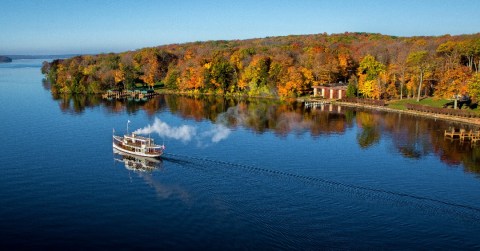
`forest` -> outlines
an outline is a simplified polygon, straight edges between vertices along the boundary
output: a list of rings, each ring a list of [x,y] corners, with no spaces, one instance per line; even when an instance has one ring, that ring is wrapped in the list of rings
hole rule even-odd
[[[42,72],[50,82],[52,93],[100,93],[110,89],[117,90],[143,88],[164,88],[173,92],[197,94],[203,93],[225,95],[239,95],[288,98],[311,95],[312,86],[339,83],[348,84],[347,95],[373,99],[385,99],[420,98],[426,96],[449,98],[455,95],[468,95],[476,100],[480,95],[480,34],[404,37],[400,37],[371,33],[330,34],[296,35],[240,40],[223,40],[164,45],[119,53],[77,56],[43,63]]]

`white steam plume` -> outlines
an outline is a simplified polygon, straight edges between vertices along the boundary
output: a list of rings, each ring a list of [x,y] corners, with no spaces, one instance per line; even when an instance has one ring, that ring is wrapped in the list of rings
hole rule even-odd
[[[211,138],[211,142],[213,143],[217,143],[222,140],[226,139],[229,135],[231,131],[226,127],[222,125],[216,125],[211,129],[209,130],[204,132],[201,134],[201,138]]]
[[[231,131],[226,127],[222,125],[215,125],[210,129],[197,134],[197,128],[188,125],[184,125],[176,127],[171,126],[157,118],[156,117],[153,124],[137,130],[133,133],[142,134],[157,133],[159,136],[183,141],[185,143],[195,139],[198,141],[198,145],[204,146],[203,141],[209,139],[213,143],[217,143],[222,140],[226,139],[229,135]]]
[[[185,142],[190,141],[196,134],[196,128],[187,125],[183,125],[178,127],[172,127],[167,124],[156,117],[153,125],[149,125],[141,129],[136,130],[134,133],[141,134],[157,133],[159,136],[164,137],[171,138]]]

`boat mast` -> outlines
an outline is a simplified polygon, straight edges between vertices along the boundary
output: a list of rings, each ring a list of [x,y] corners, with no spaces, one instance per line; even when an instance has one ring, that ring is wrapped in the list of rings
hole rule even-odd
[[[128,136],[129,127],[129,123],[132,121],[128,120],[127,123],[127,134]]]

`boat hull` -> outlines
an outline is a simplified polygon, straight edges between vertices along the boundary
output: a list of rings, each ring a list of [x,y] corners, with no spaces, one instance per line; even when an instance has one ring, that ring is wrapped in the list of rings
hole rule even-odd
[[[163,153],[164,152],[149,154],[151,153],[146,153],[131,151],[123,148],[119,146],[114,143],[113,144],[113,148],[114,148],[119,151],[134,155],[144,157],[153,157],[151,158],[160,157]]]

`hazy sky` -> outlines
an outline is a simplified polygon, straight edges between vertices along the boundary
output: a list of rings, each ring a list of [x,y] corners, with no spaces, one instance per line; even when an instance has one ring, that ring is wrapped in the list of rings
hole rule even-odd
[[[290,0],[261,0],[183,1],[155,0],[150,1],[138,0],[124,1],[90,0],[0,0],[0,54],[48,54],[117,52],[136,49],[149,46],[196,41],[227,39],[240,39],[297,34],[360,32],[371,32],[401,36],[457,34],[468,34],[480,32],[480,0],[474,0],[335,0]]]

